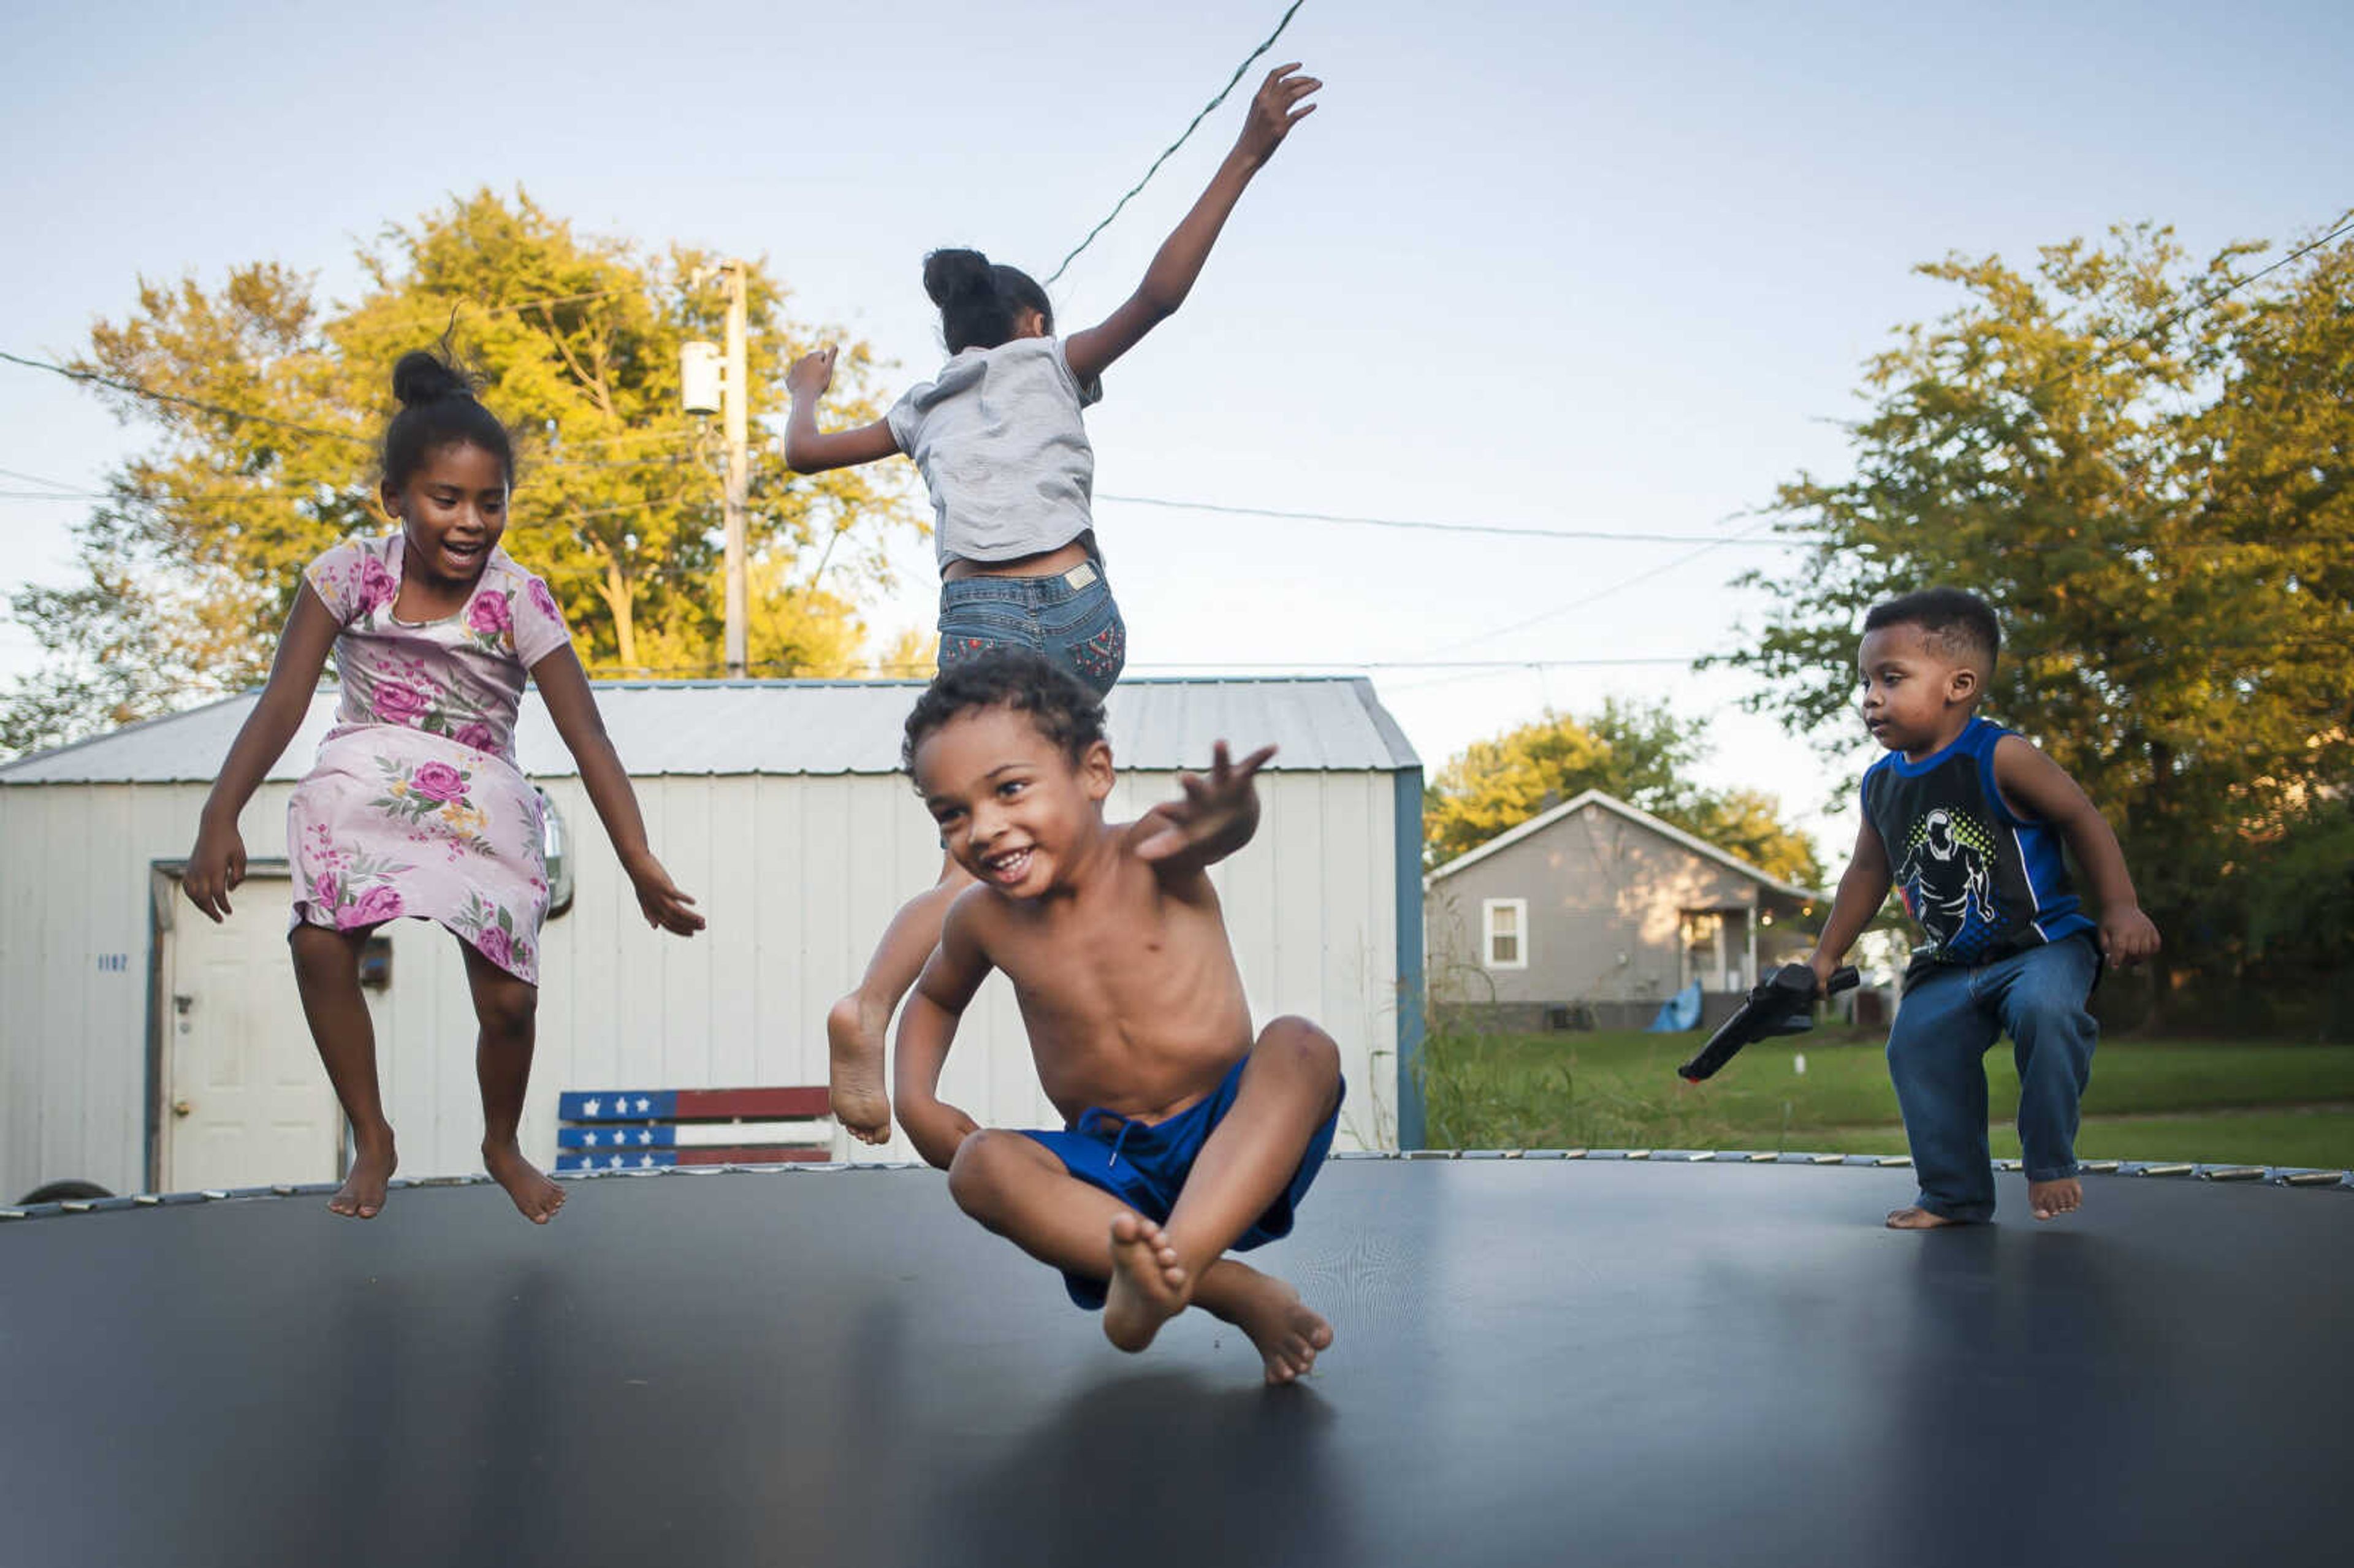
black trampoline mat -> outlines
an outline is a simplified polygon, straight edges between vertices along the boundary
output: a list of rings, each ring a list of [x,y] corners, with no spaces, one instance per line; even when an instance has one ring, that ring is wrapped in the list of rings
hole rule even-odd
[[[753,1172],[581,1181],[552,1226],[528,1226],[494,1187],[406,1189],[370,1224],[334,1218],[315,1195],[46,1219],[0,1226],[0,1429],[9,1564],[1158,1564],[1716,1563],[1865,1564],[2345,1563],[2354,1540],[2347,1305],[2354,1272],[2354,1203],[2337,1192],[2095,1176],[2080,1214],[2043,1226],[2026,1219],[2022,1180],[2002,1177],[2003,1224],[1928,1235],[1884,1232],[1879,1216],[1913,1195],[1910,1171],[1777,1164],[1336,1161],[1307,1200],[1296,1236],[1252,1255],[1331,1316],[1339,1338],[1306,1386],[1269,1391],[1239,1333],[1191,1313],[1137,1358],[1112,1351],[1052,1275],[956,1213],[937,1174],[907,1169]]]

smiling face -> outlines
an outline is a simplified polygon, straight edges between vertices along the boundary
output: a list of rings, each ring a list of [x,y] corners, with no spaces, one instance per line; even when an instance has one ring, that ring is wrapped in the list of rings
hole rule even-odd
[[[1023,714],[1002,705],[962,712],[924,737],[915,748],[913,771],[917,788],[939,828],[943,847],[965,870],[1011,897],[1034,898],[1064,885],[1102,836],[1102,807],[1114,778],[1109,747],[1097,740],[1075,762]]]
[[[1889,749],[1903,751],[1914,761],[1932,754],[1958,736],[1981,690],[1981,673],[1914,623],[1899,622],[1865,633],[1859,657],[1863,689],[1861,715],[1873,737]]]
[[[507,513],[508,476],[504,462],[495,454],[470,441],[454,441],[428,450],[400,486],[384,485],[383,501],[387,511],[402,522],[408,566],[430,583],[468,586],[477,579],[504,529]]]

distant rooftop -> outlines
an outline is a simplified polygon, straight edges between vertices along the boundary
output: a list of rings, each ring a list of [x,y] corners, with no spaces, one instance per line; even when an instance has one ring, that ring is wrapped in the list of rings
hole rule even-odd
[[[594,687],[600,713],[626,767],[634,775],[857,775],[897,772],[903,724],[923,682],[746,681],[742,682],[599,682]],[[1158,771],[1206,767],[1214,741],[1225,738],[1240,750],[1272,742],[1280,747],[1269,769],[1301,771],[1390,771],[1418,767],[1419,759],[1366,679],[1355,677],[1138,679],[1119,683],[1108,704],[1114,756],[1122,768]],[[0,765],[0,786],[85,782],[205,782],[213,779],[259,694],[249,693]],[[526,696],[517,733],[518,758],[525,773],[541,778],[573,776],[578,768],[535,693]],[[308,717],[268,778],[292,780],[307,773],[320,739],[332,725],[336,694],[324,688],[313,697]]]

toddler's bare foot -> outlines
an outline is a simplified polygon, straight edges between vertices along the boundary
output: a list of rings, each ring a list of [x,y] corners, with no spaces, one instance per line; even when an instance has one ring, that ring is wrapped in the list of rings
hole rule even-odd
[[[2073,1177],[2055,1181],[2029,1182],[2029,1195],[2031,1213],[2037,1221],[2047,1221],[2073,1211],[2081,1205],[2083,1195],[2080,1181]]]
[[[379,1146],[364,1143],[356,1150],[353,1168],[328,1204],[331,1212],[345,1216],[369,1219],[380,1213],[386,1201],[388,1181],[398,1165],[395,1146],[388,1139]]]
[[[525,1159],[515,1142],[486,1143],[482,1147],[487,1172],[506,1191],[523,1214],[535,1224],[546,1224],[567,1199],[565,1190]]]
[[[1107,1337],[1120,1350],[1136,1353],[1149,1346],[1161,1326],[1187,1305],[1188,1277],[1159,1224],[1125,1211],[1111,1223],[1110,1247],[1113,1266],[1103,1319]]]
[[[1296,1290],[1286,1283],[1227,1258],[1223,1265],[1239,1271],[1238,1297],[1232,1304],[1229,1319],[1247,1335],[1264,1359],[1266,1381],[1271,1385],[1286,1384],[1310,1372],[1318,1353],[1333,1343],[1333,1332],[1329,1322],[1301,1301]]]
[[[886,1144],[891,1137],[891,1114],[884,1079],[885,1037],[891,1008],[872,1002],[858,991],[838,1001],[828,1012],[827,1027],[830,1050],[831,1102],[835,1117],[851,1135],[870,1145]]]
[[[1925,1230],[1957,1225],[1964,1222],[1947,1218],[1916,1205],[1889,1212],[1885,1221],[1887,1228],[1904,1230]]]

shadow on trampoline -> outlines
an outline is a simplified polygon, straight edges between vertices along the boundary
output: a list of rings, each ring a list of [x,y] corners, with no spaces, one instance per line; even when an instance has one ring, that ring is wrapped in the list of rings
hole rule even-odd
[[[1190,1313],[1140,1359],[1114,1352],[1052,1275],[958,1216],[933,1172],[871,1168],[584,1181],[554,1227],[526,1227],[494,1187],[408,1187],[366,1225],[327,1215],[322,1195],[182,1204],[0,1224],[0,1459],[11,1479],[10,1559],[46,1563],[1862,1563],[2339,1562],[2354,1519],[2343,1402],[2354,1378],[2342,1308],[2354,1269],[2343,1195],[2180,1180],[2095,1179],[2072,1220],[1900,1235],[1876,1222],[1912,1193],[1902,1169],[1536,1160],[1339,1162],[1323,1176],[1293,1238],[1254,1255],[1331,1317],[1338,1340],[1307,1386],[1269,1391],[1242,1335]],[[2002,1177],[2005,1213],[2023,1211],[2023,1181]]]

